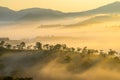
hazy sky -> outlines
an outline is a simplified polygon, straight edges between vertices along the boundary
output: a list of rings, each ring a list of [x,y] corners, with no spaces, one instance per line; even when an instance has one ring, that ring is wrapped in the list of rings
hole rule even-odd
[[[81,11],[92,9],[103,5],[117,1],[120,1],[120,0],[0,0],[0,6],[8,7],[12,9],[17,10],[28,8],[34,7],[47,8],[58,10],[66,12],[70,12]]]

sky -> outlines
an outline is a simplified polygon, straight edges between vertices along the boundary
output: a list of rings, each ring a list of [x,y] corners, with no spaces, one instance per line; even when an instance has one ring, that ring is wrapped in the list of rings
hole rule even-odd
[[[117,1],[115,0],[0,0],[0,6],[5,7],[9,7],[11,9],[15,10],[19,10],[29,8],[36,7],[43,8],[47,8],[51,9],[58,10],[65,12],[74,12],[83,11],[96,8],[100,6],[108,4]],[[116,0],[119,1],[120,1],[120,0]]]

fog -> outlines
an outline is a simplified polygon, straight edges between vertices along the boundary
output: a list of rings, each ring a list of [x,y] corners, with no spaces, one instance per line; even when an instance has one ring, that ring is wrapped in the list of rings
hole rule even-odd
[[[2,62],[1,65],[3,65],[1,72],[0,70],[0,75],[8,76],[21,77],[33,77],[34,80],[107,80],[105,79],[114,80],[118,80],[120,79],[119,74],[120,72],[118,64],[117,65],[114,63],[107,63],[106,59],[99,59],[99,57],[89,57],[89,61],[90,60],[94,59],[93,60],[95,63],[90,66],[88,67],[90,68],[82,68],[88,66],[82,65],[80,67],[80,65],[83,61],[83,63],[87,60],[87,56],[86,58],[80,58],[80,55],[78,54],[71,54],[67,53],[68,54],[72,57],[72,62],[68,63],[64,63],[60,61],[63,60],[66,53],[54,53],[56,54],[52,53],[50,56],[50,53],[46,54],[48,53],[38,52],[34,53],[30,52],[15,52],[17,53],[9,52],[8,54],[8,52],[1,56],[0,61]],[[117,66],[114,66],[115,65]],[[111,67],[112,66],[114,67]]]
[[[116,50],[119,51],[120,44],[119,46],[120,40],[119,42],[120,36],[120,21],[112,20],[114,21],[103,21],[103,23],[92,23],[87,25],[79,26],[75,26],[71,27],[69,26],[65,26],[65,25],[78,23],[96,16],[95,14],[95,16],[91,16],[76,18],[71,19],[73,18],[63,20],[55,21],[50,21],[32,22],[27,22],[15,24],[7,25],[1,25],[0,30],[0,37],[8,37],[13,40],[26,39],[34,39],[34,38],[39,36],[44,37],[51,37],[49,40],[44,40],[43,42],[42,38],[40,41],[44,43],[48,43],[52,44],[59,43],[64,43],[70,46],[76,47],[80,47],[87,46],[90,48],[102,49],[107,50],[111,48]],[[50,27],[46,27],[44,28],[39,26],[44,25],[57,25],[55,24],[59,24],[63,26]],[[57,39],[53,41],[51,36],[60,37],[61,37],[61,39]],[[72,37],[68,39],[67,37]],[[101,16],[102,14],[101,15],[97,15],[97,16]]]

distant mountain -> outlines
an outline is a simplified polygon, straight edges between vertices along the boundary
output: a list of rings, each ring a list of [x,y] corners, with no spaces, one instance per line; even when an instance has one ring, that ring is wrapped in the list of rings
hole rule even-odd
[[[0,7],[0,21],[7,21],[13,19],[11,18],[15,18],[13,17],[16,13],[16,12],[8,8],[4,7]]]
[[[93,24],[97,24],[111,21],[120,21],[120,15],[105,15],[103,16],[96,16],[89,19],[85,20],[81,22],[75,23],[76,24],[65,25],[65,27],[70,27],[81,26],[85,26]]]
[[[83,21],[78,22],[76,23],[64,25],[59,24],[55,24],[45,25],[38,26],[38,28],[46,28],[59,27],[67,27],[65,28],[74,27],[79,27],[77,26],[81,27],[79,26],[84,26],[96,24],[108,22],[112,21],[110,22],[116,21],[120,21],[120,15],[113,15],[109,14],[111,15],[98,15]]]
[[[34,20],[32,21],[37,20],[46,20],[57,19],[65,17],[65,13],[62,12],[49,9],[35,8],[29,8],[31,9],[26,9],[18,11],[16,15],[17,18],[18,16],[18,20],[29,20],[31,21]]]
[[[80,12],[78,12],[68,13],[69,16],[83,16],[95,14],[109,14],[116,13],[120,13],[120,2],[118,0],[117,2],[111,3],[98,8],[86,11]]]
[[[112,3],[98,8],[91,10],[80,12],[76,12],[66,13],[59,11],[49,9],[37,8],[23,9],[25,10],[15,11],[5,7],[0,7],[0,21],[33,21],[40,20],[38,21],[45,20],[53,20],[66,18],[71,17],[85,16],[89,15],[98,14],[109,14],[116,13],[120,13],[120,2],[117,1],[117,2]]]
[[[46,20],[57,19],[64,18],[65,17],[65,13],[62,12],[49,9],[35,8],[26,9],[18,11],[14,11],[5,7],[0,7],[0,21],[31,21],[42,20]]]

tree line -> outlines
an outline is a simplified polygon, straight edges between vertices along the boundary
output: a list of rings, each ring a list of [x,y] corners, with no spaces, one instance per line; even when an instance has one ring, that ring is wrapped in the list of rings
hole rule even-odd
[[[15,50],[42,50],[40,51],[45,50],[56,50],[67,51],[76,52],[84,54],[95,54],[96,53],[97,54],[98,53],[103,56],[111,55],[114,56],[120,56],[120,52],[119,54],[117,51],[111,49],[110,48],[108,52],[106,52],[103,50],[88,49],[87,46],[83,47],[84,48],[80,48],[78,47],[79,48],[70,47],[70,48],[66,46],[68,45],[64,44],[55,44],[57,45],[44,44],[44,46],[41,42],[37,42],[36,41],[35,46],[31,45],[26,45],[26,43],[24,42],[20,42],[22,43],[15,45],[17,46],[12,46],[11,44],[7,43],[4,41],[0,41],[0,49]]]

